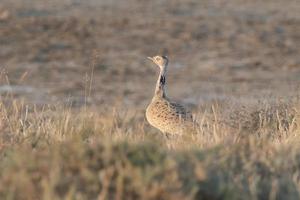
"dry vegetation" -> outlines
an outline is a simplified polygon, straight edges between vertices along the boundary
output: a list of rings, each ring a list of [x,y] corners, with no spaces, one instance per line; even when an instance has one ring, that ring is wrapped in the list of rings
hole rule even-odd
[[[162,199],[271,199],[300,199],[300,100],[299,96],[300,74],[300,24],[299,5],[298,1],[272,0],[232,0],[228,1],[218,0],[153,0],[149,1],[131,0],[126,1],[64,0],[39,1],[35,0],[1,0],[0,8],[0,199],[100,199]],[[179,99],[191,109],[200,125],[197,134],[167,140],[145,121],[144,110],[152,96],[156,76],[155,69],[145,58],[163,52],[167,53],[171,60],[168,77],[168,96]]]
[[[282,102],[276,105],[258,106],[244,106],[244,110],[233,110],[224,117],[220,113],[223,109],[215,105],[203,112],[199,112],[198,120],[201,124],[198,134],[191,137],[175,138],[166,141],[160,134],[154,133],[145,125],[143,118],[140,114],[118,108],[97,113],[87,110],[73,111],[67,106],[48,106],[41,108],[14,101],[10,104],[1,103],[1,108],[0,193],[1,199],[186,199],[298,199],[300,190],[300,148],[299,125],[300,121],[297,104]]]

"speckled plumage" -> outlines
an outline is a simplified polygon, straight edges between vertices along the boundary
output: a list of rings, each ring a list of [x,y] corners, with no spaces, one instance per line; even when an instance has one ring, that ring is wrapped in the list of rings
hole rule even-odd
[[[148,106],[146,110],[146,117],[149,123],[164,133],[168,133],[174,135],[181,135],[192,130],[194,125],[192,114],[186,110],[183,106],[177,103],[171,101],[166,97],[165,90],[165,77],[168,61],[166,57],[165,58],[160,56],[156,56],[150,59],[156,64],[160,67],[160,74],[157,82],[154,96],[151,102]]]

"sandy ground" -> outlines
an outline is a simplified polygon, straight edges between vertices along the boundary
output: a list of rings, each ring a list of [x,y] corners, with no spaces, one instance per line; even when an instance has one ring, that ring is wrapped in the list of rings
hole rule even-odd
[[[0,93],[3,98],[10,96],[24,98],[28,101],[38,104],[64,102],[72,102],[74,106],[91,105],[99,107],[121,104],[131,108],[144,109],[152,97],[158,69],[145,58],[159,54],[167,54],[171,60],[167,79],[169,96],[193,107],[213,101],[222,101],[231,100],[244,103],[264,99],[277,99],[296,96],[299,94],[300,75],[300,2],[291,0],[244,1],[240,0],[222,1],[197,0],[171,1],[164,0],[142,1],[137,0],[121,1],[104,1],[54,0],[49,3],[36,0],[1,0],[0,5],[0,60],[1,78]]]

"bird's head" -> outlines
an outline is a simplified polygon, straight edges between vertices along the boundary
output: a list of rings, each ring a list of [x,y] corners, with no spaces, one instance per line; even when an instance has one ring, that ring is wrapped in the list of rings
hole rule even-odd
[[[152,61],[161,68],[165,68],[168,64],[168,60],[167,56],[156,56],[152,57],[148,57],[148,59],[150,59]]]

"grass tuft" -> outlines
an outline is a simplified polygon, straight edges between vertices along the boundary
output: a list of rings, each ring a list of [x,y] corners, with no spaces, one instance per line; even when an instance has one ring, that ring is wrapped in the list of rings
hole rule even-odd
[[[222,106],[214,106],[208,111],[199,113],[198,117],[201,121],[198,134],[191,137],[166,140],[145,123],[142,113],[126,111],[117,108],[109,112],[106,110],[97,112],[85,110],[73,110],[63,106],[45,106],[40,108],[17,101],[9,103],[1,102],[0,171],[0,199],[7,199],[190,199],[298,199],[300,190],[300,155],[297,104],[286,104],[270,105],[264,109],[259,106],[249,107],[244,110],[231,110],[227,120],[221,113]],[[240,122],[231,123],[237,115]]]

